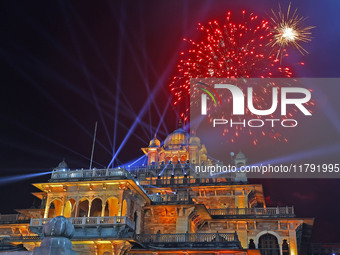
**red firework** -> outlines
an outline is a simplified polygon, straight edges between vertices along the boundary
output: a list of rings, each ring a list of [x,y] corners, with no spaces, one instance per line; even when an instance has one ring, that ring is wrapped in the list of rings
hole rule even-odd
[[[231,19],[231,12],[227,13],[226,19],[221,26],[218,21],[210,21],[207,25],[199,24],[200,39],[196,41],[188,39],[183,39],[190,44],[190,49],[185,52],[181,52],[181,58],[177,66],[177,75],[174,76],[169,86],[174,99],[173,103],[180,115],[185,120],[189,120],[190,78],[288,78],[293,76],[292,69],[277,58],[277,53],[269,46],[273,39],[272,29],[268,21],[260,18],[254,14],[247,15],[245,11],[242,11],[242,20],[234,23]],[[267,132],[262,131],[258,134],[249,129],[241,128],[236,129],[229,139],[233,142],[240,137],[241,132],[251,136],[253,145],[258,145],[258,135],[265,136],[281,141],[287,141],[287,139],[281,136],[278,132],[273,129]],[[267,87],[262,87],[254,96],[258,102],[266,103],[265,94],[268,98]],[[282,56],[284,59],[288,55],[284,48]],[[223,133],[225,135],[230,131],[226,128]],[[291,118],[294,112],[288,114]]]

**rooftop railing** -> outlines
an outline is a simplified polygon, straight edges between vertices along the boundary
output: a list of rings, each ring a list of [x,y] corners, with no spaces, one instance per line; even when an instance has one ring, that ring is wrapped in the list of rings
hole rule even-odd
[[[128,217],[124,216],[108,216],[106,217],[82,217],[66,218],[76,227],[91,227],[95,226],[96,227],[100,226],[105,227],[103,226],[122,225],[126,225],[130,227],[130,228],[134,230],[135,229],[135,225],[133,221],[131,221]],[[41,218],[39,219],[31,219],[30,222],[30,227],[42,227],[52,219],[46,218]]]
[[[102,169],[78,169],[74,170],[66,169],[57,169],[53,170],[50,181],[53,182],[57,182],[62,180],[73,181],[91,180],[94,179],[98,180],[103,179],[131,179],[135,181],[135,183],[141,187],[145,185],[161,186],[196,185],[221,185],[232,182],[235,178],[235,173],[223,173],[223,175],[210,176],[206,174],[203,175],[197,174],[192,175],[188,174],[190,169],[193,174],[196,165],[187,163],[183,164],[170,164],[163,166],[162,164],[139,167]],[[163,168],[179,168],[182,174],[178,175],[179,174],[168,176],[167,172]],[[202,164],[199,166],[209,166],[206,164]]]
[[[136,176],[127,171],[125,168],[115,168],[111,169],[79,169],[73,170],[67,169],[63,170],[57,169],[53,170],[51,177],[50,182],[57,182],[61,180],[74,181],[91,180],[95,179],[99,180],[106,179],[132,179],[146,194],[146,192],[140,183],[136,178]]]
[[[192,202],[192,200],[189,195],[189,194],[185,193],[187,194],[154,194],[148,195],[148,196],[153,203],[158,204],[178,203],[188,203]]]
[[[184,243],[203,242],[201,243],[208,242],[235,242],[233,241],[239,242],[238,238],[237,233],[221,233],[215,232],[217,233],[187,233],[165,234],[136,234],[136,240],[142,243]]]
[[[40,239],[42,238],[38,235],[34,236],[16,236],[4,237],[0,239],[0,244],[10,243],[15,242],[34,242],[42,240]]]
[[[126,168],[132,173],[137,175],[150,172],[151,170],[157,173],[164,173],[169,171],[169,169],[171,173],[172,171],[177,169],[182,170],[179,172],[188,173],[189,171],[193,172],[196,172],[196,168],[200,166],[201,174],[205,173],[208,169],[212,167],[220,169],[220,170],[223,174],[227,173],[222,171],[225,167],[223,163],[222,162],[210,163],[192,163],[179,161],[177,162],[171,162],[163,163],[165,162],[159,163],[154,163],[150,165],[140,166],[131,166]]]
[[[241,248],[237,233],[221,233],[218,232],[214,233],[187,233],[165,234],[136,234],[134,237],[135,240],[143,244],[167,244],[174,248],[178,245],[188,245],[188,243],[196,243],[195,247],[203,246],[207,244],[214,246],[218,246],[218,244],[222,244],[225,246],[232,244],[236,248]],[[35,236],[17,236],[5,237],[0,239],[0,243],[25,242],[36,242],[41,240],[41,236],[37,235]]]
[[[294,207],[267,207],[265,208],[237,208],[215,209],[208,209],[209,212],[211,216],[230,217],[241,216],[239,217],[248,216],[269,217],[267,216],[276,217],[295,217],[294,211]]]
[[[98,178],[102,177],[103,178],[108,177],[115,178],[134,178],[134,176],[129,173],[125,168],[115,168],[113,169],[81,169],[71,170],[67,169],[63,170],[56,169],[52,171],[51,179],[75,179],[94,178]]]
[[[30,218],[22,214],[0,214],[0,222],[3,223],[16,223],[25,222],[29,222]]]
[[[213,178],[195,178],[188,175],[188,176],[181,177],[183,176],[165,177],[161,176],[161,178],[151,178],[144,180],[140,181],[141,185],[162,186],[179,186],[183,185],[198,186],[219,185],[223,185],[233,183],[234,177],[230,176],[228,177],[230,178],[225,178],[225,176],[218,178],[219,177]]]

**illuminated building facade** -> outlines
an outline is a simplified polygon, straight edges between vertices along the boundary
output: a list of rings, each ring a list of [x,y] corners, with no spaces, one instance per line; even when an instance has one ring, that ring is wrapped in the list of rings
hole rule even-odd
[[[232,173],[222,178],[203,178],[194,171],[195,166],[212,164],[207,155],[207,150],[196,135],[190,135],[180,127],[166,138],[163,145],[155,136],[147,148],[142,148],[148,160],[148,166],[123,168],[105,169],[70,170],[64,161],[54,170],[48,183],[32,184],[41,191],[32,193],[42,201],[40,209],[18,209],[19,215],[0,215],[0,233],[2,246],[9,245],[22,245],[29,251],[40,245],[43,225],[51,218],[62,215],[70,219],[75,228],[75,234],[72,239],[73,249],[82,255],[93,254],[103,255],[116,254],[224,254],[300,255],[307,254],[313,219],[299,218],[295,216],[293,207],[267,207],[264,198],[262,184],[249,184],[245,176]],[[247,160],[243,153],[239,153],[231,159],[236,166],[246,164]]]

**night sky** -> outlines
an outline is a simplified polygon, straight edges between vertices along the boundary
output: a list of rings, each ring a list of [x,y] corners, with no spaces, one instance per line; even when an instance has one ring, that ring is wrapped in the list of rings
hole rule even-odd
[[[134,160],[142,155],[141,147],[145,147],[155,134],[149,126],[157,127],[169,97],[168,85],[172,76],[176,74],[176,66],[180,52],[188,48],[183,38],[197,38],[197,23],[224,17],[227,11],[238,13],[245,10],[266,18],[272,8],[277,8],[278,2],[270,0],[248,1],[177,0],[167,1],[134,0],[128,1],[17,1],[9,0],[0,2],[0,62],[1,66],[0,137],[0,213],[14,213],[13,209],[28,208],[36,202],[30,192],[37,191],[29,183],[49,180],[48,175],[14,182],[12,177],[51,171],[64,158],[71,168],[88,168],[94,125],[98,121],[97,141],[94,157],[94,167],[106,167],[112,158],[114,148],[118,148],[151,95],[155,100],[147,105],[145,113],[139,116],[143,124],[137,124],[117,157],[116,165]],[[340,202],[340,180],[252,180],[263,183],[269,205],[294,205],[297,217],[315,217],[313,242],[340,242]],[[292,63],[305,62],[304,66],[296,69],[296,77],[340,77],[340,23],[339,18],[340,2],[335,0],[319,1],[293,0],[292,4],[302,16],[308,16],[307,24],[317,26],[312,30],[314,39],[304,47],[311,53],[305,56],[295,52],[289,57]],[[176,127],[176,112],[169,106],[157,136],[162,140]],[[302,132],[299,136],[299,144],[305,144],[314,139],[322,140],[327,134],[323,133],[318,123],[307,128],[318,132],[317,138],[313,132]],[[247,145],[229,145],[232,151],[243,150],[251,158],[253,149],[247,149]],[[334,88],[332,101],[340,101],[334,96],[340,94],[339,88]],[[266,146],[274,148],[279,153],[281,146],[273,143]],[[332,139],[339,142],[339,133],[332,132]],[[280,1],[281,5],[287,6],[290,1]],[[334,119],[339,119],[339,113],[335,111]],[[113,145],[115,131],[117,145]],[[116,112],[119,117],[115,123]]]

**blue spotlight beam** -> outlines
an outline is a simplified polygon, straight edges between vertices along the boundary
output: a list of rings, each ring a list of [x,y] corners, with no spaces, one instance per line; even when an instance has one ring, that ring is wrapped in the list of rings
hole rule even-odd
[[[130,164],[128,164],[128,167],[130,167],[135,164],[139,161],[143,159],[143,158],[147,156],[145,154]]]
[[[134,117],[132,118],[136,118],[137,116],[136,112],[134,111],[132,106],[130,102],[129,101],[129,100],[123,91],[121,92],[122,96],[124,99],[126,103],[130,108],[131,114]],[[148,124],[143,121],[141,121],[140,124],[140,126],[145,135],[145,137],[148,137],[149,135],[148,130],[145,129],[149,128],[148,125]],[[152,130],[154,130],[156,129],[152,127]]]
[[[169,165],[170,161],[168,162],[167,163],[160,173],[159,174],[160,177],[164,171],[167,167]]]
[[[2,55],[15,70],[19,73],[34,87],[47,98],[62,112],[68,117],[82,130],[89,136],[92,137],[92,134],[85,128],[81,125],[79,121],[74,118],[60,103],[56,100],[44,89],[25,72],[24,72],[22,68],[18,67],[14,62],[13,64],[13,60],[7,56],[5,52],[0,49],[0,55]],[[98,141],[98,143],[104,150],[110,154],[111,154],[110,150],[107,149],[102,143]]]
[[[127,135],[125,137],[108,166],[110,166],[113,162],[115,159],[115,158],[121,150],[124,145],[134,131],[137,125],[140,121],[140,120],[143,116],[150,105],[154,99],[155,96],[158,92],[162,86],[163,83],[166,78],[166,77],[170,70],[170,68],[175,61],[177,59],[173,58],[167,67],[165,71],[164,71],[155,87],[149,96],[147,101],[138,115]]]
[[[76,18],[75,19],[75,20],[90,42],[92,46],[103,65],[106,71],[113,81],[115,79],[112,70],[109,66],[103,55],[97,46],[95,41],[88,31],[87,28],[81,18],[77,12],[74,8],[71,8],[74,6],[68,6],[70,10],[72,17]],[[120,53],[122,48],[120,45],[118,48],[118,52]]]
[[[38,31],[40,35],[42,35],[44,39],[48,40],[57,50],[59,52],[73,63],[74,63],[76,68],[77,66],[80,70],[81,63],[74,59],[71,54],[70,54],[62,47],[57,42],[57,41],[52,38],[45,29],[28,17],[25,13],[21,12],[21,10],[17,10],[22,14],[20,17],[24,18],[26,23],[30,25],[34,30]],[[90,100],[89,100],[83,92],[73,86],[70,86],[73,84],[69,83],[68,82],[68,87],[75,91],[77,94],[81,93],[81,96],[92,103],[94,103]],[[95,76],[91,75],[91,78],[95,80],[96,84],[101,85],[101,88],[105,89],[105,93],[112,95],[112,92],[109,90],[100,82],[98,80]],[[112,107],[111,103],[108,103],[104,105],[108,106],[106,107]],[[46,65],[41,63],[41,67],[46,69]],[[63,79],[57,75],[58,80]],[[62,84],[67,83],[64,79]],[[29,65],[31,69],[33,65]]]
[[[196,170],[192,168],[191,164],[188,164],[188,165],[192,170],[194,172],[197,174]]]
[[[93,103],[92,100],[89,99],[89,96],[87,96],[79,90],[75,88],[72,84],[67,81],[63,79],[59,76],[55,74],[53,74],[56,79],[60,81],[62,85],[67,85],[68,88],[72,88],[74,92],[75,92],[79,95],[86,100],[91,103]],[[44,66],[40,61],[36,59],[31,56],[29,56],[33,61],[37,63],[40,71],[43,70],[45,71],[42,73],[51,73],[52,70],[46,69],[47,68],[45,64]],[[143,139],[136,134],[133,134],[134,136],[140,140],[145,143],[146,142],[145,139]],[[128,130],[128,127],[119,122],[117,123],[126,130]],[[109,152],[109,150],[103,147],[104,146],[99,140],[99,145],[102,147],[108,152]],[[111,118],[111,119],[115,119],[108,113],[110,112],[105,112],[107,116]],[[93,135],[88,132],[87,131],[87,135],[91,136]],[[145,126],[146,124],[143,122],[140,123]],[[125,114],[128,116],[130,116],[130,114]],[[137,115],[134,113],[133,111],[133,115]],[[32,66],[37,66],[35,65],[29,65]],[[111,152],[110,152],[111,156],[112,156]],[[79,123],[78,122],[79,125],[78,126],[81,124]],[[111,105],[112,104],[108,105],[111,106]],[[74,117],[69,117],[72,118]]]
[[[186,171],[184,169],[183,164],[180,164],[184,175],[186,175]]]
[[[98,102],[98,99],[95,93],[95,91],[93,87],[92,81],[90,77],[89,73],[84,60],[83,55],[78,46],[78,42],[75,36],[74,37],[75,34],[73,28],[71,24],[64,6],[62,2],[59,3],[62,7],[64,15],[64,18],[66,22],[68,30],[72,40],[72,42],[76,50],[77,55],[79,59],[82,64],[81,65],[82,70],[85,76],[93,98],[95,106],[97,110],[102,123],[108,140],[112,148],[112,143],[106,123],[103,116],[102,110]]]
[[[89,161],[90,159],[90,158],[68,147],[46,136],[34,130],[29,128],[22,124],[17,121],[11,120],[0,114],[0,118],[4,119],[7,123],[11,123],[14,126],[25,131],[43,139],[64,149],[72,153],[85,159]],[[100,166],[105,167],[105,166],[98,162],[94,161],[93,162]]]
[[[112,164],[119,153],[122,149],[125,144],[132,134],[139,123],[141,118],[143,117],[146,111],[150,105],[155,96],[158,92],[161,87],[161,84],[158,83],[149,96],[146,103],[145,103],[131,127],[127,134],[118,148],[115,154],[112,159],[108,165],[108,167]]]
[[[128,46],[128,48],[133,56],[137,56],[138,52],[136,51],[136,47],[133,46],[126,32],[127,28],[123,27],[126,17],[122,17],[122,19],[116,21],[120,24],[121,34],[125,37],[125,41]],[[146,77],[145,78],[144,72],[136,58],[133,58],[134,61],[139,73],[143,80],[148,93],[150,92],[150,88],[149,83]],[[158,76],[153,65],[150,61],[145,51],[145,47],[141,47],[141,51],[144,59],[143,60],[143,65],[148,64],[148,65],[151,69],[156,77],[158,78]],[[153,99],[152,102],[155,107],[154,107],[159,117],[161,117],[161,115],[157,105],[155,101]],[[140,38],[139,38],[134,34],[136,33],[132,33],[132,36],[136,42],[138,42],[137,46],[138,45],[140,44]],[[114,17],[119,17],[119,15],[116,15],[115,8],[113,8],[111,3],[111,7],[113,14],[114,12]],[[165,123],[162,123],[164,128],[168,134],[168,131],[165,125]],[[171,62],[173,62],[177,59],[174,55]],[[169,64],[168,68],[173,65]]]
[[[58,41],[53,38],[40,24],[34,21],[29,17],[20,9],[15,9],[15,10],[24,21],[27,24],[34,30],[38,32],[39,34],[40,35],[52,45],[56,48],[56,50],[69,60],[71,63],[75,64],[75,67],[81,70],[81,63],[74,58],[73,59],[72,54],[71,54],[64,49],[58,42]],[[113,96],[112,91],[108,89],[107,90],[107,86],[104,86],[94,75],[90,74],[92,79],[103,89],[104,89],[106,94]],[[69,87],[69,88],[73,89],[77,94],[82,93],[81,96],[84,97],[84,92],[76,88],[70,83],[68,83]],[[109,102],[104,105],[112,108],[112,104],[113,103]],[[42,67],[46,69],[46,65],[42,63],[40,68],[39,66],[40,71]],[[87,98],[86,98],[90,103],[94,103]],[[35,66],[30,64],[27,66],[31,67]],[[61,79],[63,79],[62,78],[58,76],[55,78]]]
[[[46,172],[30,174],[27,174],[11,176],[0,178],[0,186],[2,186],[25,180],[49,174],[53,173],[51,172],[53,171],[48,171]]]
[[[41,25],[35,22],[31,19],[24,13],[20,10],[19,9],[21,15],[19,16],[25,19],[25,23],[29,24],[34,30],[38,31],[40,35],[41,35],[53,45],[57,50],[59,52],[73,63],[75,64],[75,66],[79,68],[81,65],[81,63],[72,58],[72,54],[70,54],[63,48],[57,42],[57,41],[52,38],[45,29],[40,26]],[[112,92],[104,87],[106,86],[102,86],[100,87],[106,89],[105,92],[112,95]],[[93,80],[94,78],[97,84],[103,85],[102,84],[98,82],[98,79],[92,76]],[[77,89],[76,93],[80,93],[81,92]],[[70,88],[74,88],[74,86],[70,86]],[[45,64],[41,66],[45,67]],[[106,105],[112,106],[109,104]]]
[[[220,161],[208,155],[207,156],[207,157],[217,162],[218,162]]]
[[[121,75],[122,55],[123,50],[122,49],[123,46],[122,41],[122,35],[119,36],[118,56],[118,64],[117,62],[118,67],[117,71],[116,88],[115,108],[114,123],[114,128],[113,133],[114,131],[113,138],[113,143],[112,148],[113,154],[114,156],[116,148],[117,132],[117,126],[119,111],[118,112],[119,107],[120,97]]]
[[[160,173],[159,176],[161,176],[165,169],[166,169],[170,162],[171,161],[172,162],[174,155],[169,162],[168,160],[168,162],[167,163]]]
[[[150,67],[155,77],[158,77],[158,74],[157,74],[153,65],[147,56],[145,48],[141,47],[141,51],[144,58],[143,63],[147,63]],[[132,46],[131,41],[127,36],[127,34],[124,29],[124,34],[126,37],[126,42],[129,47],[129,49],[135,57],[136,54],[137,55],[136,49],[137,48]],[[206,7],[202,13],[201,17],[207,15],[211,6],[211,3],[207,2]],[[139,36],[135,33],[131,33],[131,35],[136,42],[140,42],[140,36]],[[116,7],[115,9],[111,2],[110,1],[111,9],[115,15],[113,16],[118,17],[118,15],[116,12]],[[176,56],[173,56],[168,67],[173,65],[176,60]],[[134,58],[134,60],[139,71],[141,73],[141,69],[137,61]],[[164,123],[163,122],[163,126],[166,131],[167,134],[169,132],[168,131]],[[140,23],[142,27],[142,25],[144,20],[141,17]],[[120,24],[124,22],[124,18],[123,20],[118,20],[116,21],[121,23]],[[161,116],[156,105],[156,110],[159,116]],[[130,27],[126,27],[128,28],[132,31],[134,30]],[[184,43],[182,40],[181,45],[182,47]],[[188,8],[186,7],[188,6],[184,5],[184,9]],[[140,76],[144,77],[142,72]],[[138,6],[141,8],[142,10],[142,6]],[[140,43],[136,44],[140,46]],[[147,82],[146,85],[148,85]]]
[[[164,123],[164,120],[163,122],[166,113],[171,102],[171,99],[169,99],[166,106],[165,107],[163,111],[162,115],[160,119],[157,127],[155,133],[156,136],[162,123]]]
[[[35,65],[31,65],[31,61],[30,64],[24,69],[29,68],[33,66],[37,66],[37,70],[40,71],[44,70],[41,74],[46,74],[53,75],[55,79],[59,80],[61,85],[65,85],[65,86],[73,91],[80,96],[85,100],[92,104],[93,104],[93,102],[90,95],[87,95],[82,91],[78,89],[71,83],[54,73],[52,69],[48,69],[48,67],[32,56],[30,54],[29,58],[31,58],[35,63]],[[132,109],[132,107],[129,103],[130,111],[132,112],[128,112],[124,111],[127,107],[123,105],[122,108],[122,113],[127,113],[124,115],[128,116],[131,116],[131,118],[135,119],[136,114]],[[114,110],[119,110],[116,108],[112,108],[112,104],[108,103],[102,102],[105,107],[111,108]],[[108,116],[112,121],[114,118],[110,113],[109,111],[105,111],[106,116]],[[128,130],[128,127],[119,122],[117,123],[126,130]],[[135,134],[132,134],[142,141],[145,142],[145,140],[139,137]],[[144,128],[146,125],[146,123],[142,122],[140,122]],[[25,52],[22,53],[25,54]]]

